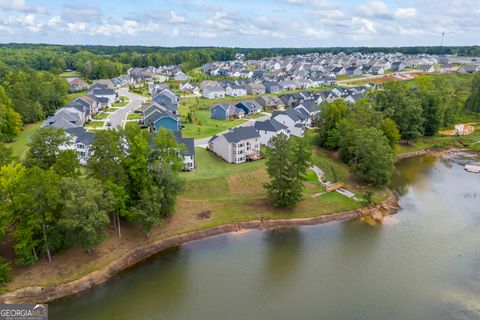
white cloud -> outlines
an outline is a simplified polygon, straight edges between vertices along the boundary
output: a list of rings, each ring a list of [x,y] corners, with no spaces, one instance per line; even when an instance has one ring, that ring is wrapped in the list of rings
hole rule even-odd
[[[305,36],[306,36],[318,39],[325,39],[330,37],[331,33],[330,31],[322,29],[308,28],[304,31]]]
[[[173,23],[184,23],[186,21],[186,17],[184,16],[179,15],[173,11],[170,11],[170,17],[169,21]]]
[[[72,32],[76,32],[85,31],[87,28],[87,24],[84,22],[75,22],[73,23],[67,23],[67,29]]]
[[[396,18],[410,18],[416,16],[417,12],[418,11],[414,8],[410,7],[406,8],[398,8],[395,12],[394,14]]]
[[[28,9],[28,7],[25,1],[26,0],[0,0],[0,8],[3,9],[15,10],[20,11]]]
[[[50,27],[54,27],[61,23],[62,21],[62,19],[58,16],[54,16],[48,20],[47,25]]]
[[[370,17],[377,16],[385,16],[389,15],[390,11],[388,5],[384,2],[380,0],[371,0],[357,7],[358,12],[362,15]]]

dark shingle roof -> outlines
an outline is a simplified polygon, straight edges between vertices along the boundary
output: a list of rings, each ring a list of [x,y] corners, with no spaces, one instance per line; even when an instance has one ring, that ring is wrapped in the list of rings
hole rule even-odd
[[[273,132],[277,132],[283,129],[285,129],[288,127],[273,119],[268,119],[264,121],[256,121],[254,125],[255,130],[260,130]]]
[[[224,136],[228,142],[233,143],[237,143],[243,140],[246,140],[260,137],[256,130],[255,130],[253,126],[246,126],[244,127],[237,127],[224,134]]]

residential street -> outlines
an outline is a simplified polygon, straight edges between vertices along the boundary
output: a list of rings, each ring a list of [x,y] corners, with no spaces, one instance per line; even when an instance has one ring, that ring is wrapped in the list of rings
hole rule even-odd
[[[124,126],[124,121],[129,113],[140,106],[141,106],[142,101],[148,99],[137,94],[132,93],[128,91],[128,88],[119,88],[118,91],[119,96],[125,96],[129,98],[130,102],[126,106],[119,110],[111,114],[110,118],[107,120],[111,122],[111,128],[116,128],[120,126]]]

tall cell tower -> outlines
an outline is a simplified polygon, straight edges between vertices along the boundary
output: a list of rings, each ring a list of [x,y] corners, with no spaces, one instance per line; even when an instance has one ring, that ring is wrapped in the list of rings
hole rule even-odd
[[[444,39],[445,32],[442,32],[441,43],[441,47],[443,47]]]

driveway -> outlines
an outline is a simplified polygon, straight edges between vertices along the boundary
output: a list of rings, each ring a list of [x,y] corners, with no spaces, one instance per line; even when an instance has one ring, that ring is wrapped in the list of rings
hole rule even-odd
[[[127,88],[121,88],[117,91],[120,96],[125,96],[129,98],[130,102],[125,106],[117,111],[113,112],[110,116],[108,120],[111,124],[112,128],[124,127],[124,121],[129,113],[135,109],[141,106],[142,102],[148,98],[146,98],[137,94],[129,92]]]

